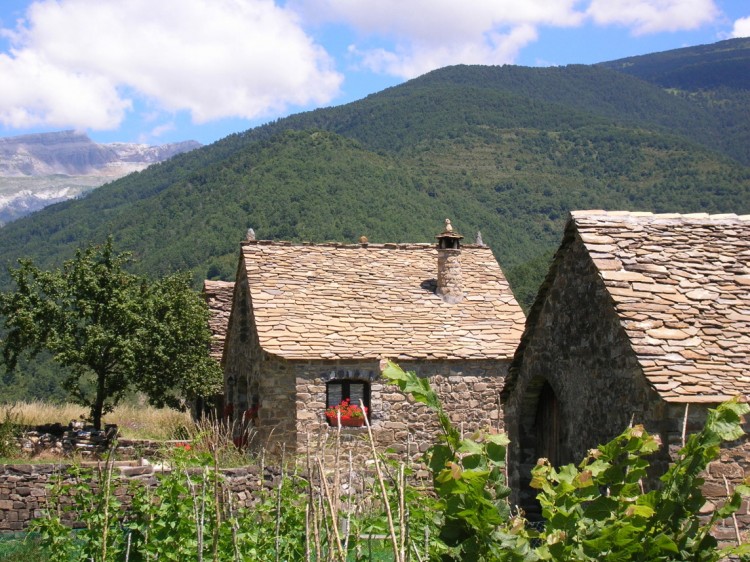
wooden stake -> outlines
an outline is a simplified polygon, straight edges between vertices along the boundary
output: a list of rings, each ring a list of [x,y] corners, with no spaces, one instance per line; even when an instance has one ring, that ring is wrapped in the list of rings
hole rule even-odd
[[[681,441],[683,449],[686,444],[686,436],[688,420],[689,407],[689,403],[686,403],[685,406],[684,418],[683,419],[682,434]]]
[[[341,562],[345,562],[346,558],[342,546],[337,521],[337,514],[334,509],[333,500],[329,491],[322,464],[319,458],[317,461],[324,493],[326,498],[329,509],[331,520],[331,524],[335,540],[335,545]]]
[[[365,415],[365,422],[368,432],[368,436],[381,492],[383,501],[385,506],[390,536],[394,553],[394,562],[403,562],[400,554],[399,543],[396,536],[393,520],[393,517],[388,499],[380,463],[375,446],[371,426],[368,417]],[[364,412],[364,402],[360,401],[361,406]]]
[[[738,523],[736,516],[736,513],[732,513],[732,518],[734,526],[736,540],[739,547],[742,543],[742,539]],[[731,495],[729,485],[726,476],[723,476],[724,483],[727,496],[727,500],[728,502]]]

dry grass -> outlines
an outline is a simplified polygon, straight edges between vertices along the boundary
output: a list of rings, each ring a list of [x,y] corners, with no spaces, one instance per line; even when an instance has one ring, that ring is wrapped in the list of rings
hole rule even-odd
[[[167,409],[159,409],[146,405],[121,405],[104,417],[104,423],[118,425],[123,438],[163,439],[183,438],[193,425],[190,413]],[[31,402],[17,402],[12,404],[0,405],[0,419],[5,419],[5,413],[10,412],[16,422],[25,425],[37,425],[59,423],[66,424],[72,420],[87,416],[88,410],[75,404],[54,405],[38,401]]]

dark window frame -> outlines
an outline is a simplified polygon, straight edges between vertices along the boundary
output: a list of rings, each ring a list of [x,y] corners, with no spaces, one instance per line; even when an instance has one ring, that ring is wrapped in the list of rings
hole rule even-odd
[[[337,379],[326,382],[326,409],[339,404],[347,398],[351,398],[351,384],[363,385],[362,400],[366,408],[366,417],[371,420],[371,385],[369,381],[354,379]],[[340,401],[334,404],[331,401],[331,385],[341,386]]]

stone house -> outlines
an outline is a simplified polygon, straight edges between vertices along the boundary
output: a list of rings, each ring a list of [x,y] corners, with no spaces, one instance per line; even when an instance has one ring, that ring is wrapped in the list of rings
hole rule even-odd
[[[534,503],[528,485],[530,470],[538,458],[547,457],[555,464],[582,461],[588,449],[615,437],[631,423],[643,423],[648,431],[659,436],[664,445],[656,461],[661,467],[682,444],[683,424],[689,430],[701,427],[706,409],[736,395],[746,396],[750,390],[750,216],[696,214],[692,215],[584,211],[572,213],[546,279],[531,310],[502,395],[507,429],[511,440],[510,459],[511,484],[516,493],[515,503],[533,511]],[[745,440],[731,445],[709,469],[704,493],[713,502],[725,498],[724,476],[735,481],[750,474],[749,444]],[[743,508],[743,525],[750,524],[747,510]]]
[[[228,326],[229,316],[231,312],[234,284],[233,282],[205,280],[202,291],[203,296],[209,311],[209,328],[212,334],[210,355],[221,364],[223,356],[224,343]],[[199,397],[191,405],[192,415],[196,419],[206,416],[215,416],[220,415],[224,407],[222,394],[217,396]]]
[[[224,346],[228,324],[232,306],[232,301],[234,290],[234,282],[206,280],[205,279],[202,292],[209,310],[209,326],[212,336],[210,355],[215,359],[220,362],[222,361]]]
[[[283,444],[286,451],[301,451],[329,427],[324,410],[348,398],[366,405],[376,444],[418,454],[434,439],[438,423],[421,405],[410,403],[398,389],[382,383],[378,364],[382,357],[397,361],[404,367],[430,379],[442,396],[453,419],[468,429],[491,425],[502,428],[499,395],[526,319],[490,249],[482,244],[464,245],[447,220],[446,232],[437,237],[438,244],[370,244],[363,238],[361,244],[309,244],[248,240],[242,246],[223,358],[226,399],[237,421],[251,419],[256,431],[255,443],[272,449]],[[367,429],[343,429],[348,435],[362,435]]]

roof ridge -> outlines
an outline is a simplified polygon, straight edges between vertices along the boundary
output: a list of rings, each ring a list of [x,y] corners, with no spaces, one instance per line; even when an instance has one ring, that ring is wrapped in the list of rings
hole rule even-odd
[[[698,219],[713,220],[729,220],[750,221],[750,215],[738,215],[734,213],[721,213],[711,214],[702,212],[694,213],[655,213],[647,211],[610,211],[598,209],[596,210],[579,210],[571,211],[571,218],[575,220],[583,218],[598,218],[596,217],[619,219],[631,218],[660,220],[673,219],[685,219],[694,220]]]
[[[250,246],[260,246],[295,247],[312,247],[346,249],[395,249],[399,250],[403,249],[407,250],[414,249],[430,249],[437,248],[436,244],[431,242],[386,243],[366,243],[320,242],[298,242],[270,240],[256,240],[248,241],[246,240],[241,242],[241,247]],[[462,244],[461,249],[489,249],[488,245],[468,244]]]

